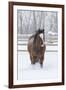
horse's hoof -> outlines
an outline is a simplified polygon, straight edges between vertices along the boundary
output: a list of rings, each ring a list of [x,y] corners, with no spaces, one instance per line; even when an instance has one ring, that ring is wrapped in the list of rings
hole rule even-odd
[[[40,64],[40,67],[43,68],[43,64]]]
[[[31,64],[35,64],[35,62],[31,62]]]

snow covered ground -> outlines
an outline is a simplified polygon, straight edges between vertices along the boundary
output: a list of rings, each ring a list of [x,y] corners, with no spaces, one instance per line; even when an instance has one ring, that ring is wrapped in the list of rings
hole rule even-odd
[[[43,65],[43,68],[41,68],[39,63],[34,64],[36,65],[31,65],[29,54],[26,50],[25,52],[19,51],[18,54],[18,66],[17,64],[18,68],[17,66],[18,76],[18,80],[20,81],[27,80],[31,80],[29,81],[34,80],[46,80],[50,79],[51,80],[52,79],[57,81],[58,77],[58,52],[47,52],[45,53],[45,57]]]

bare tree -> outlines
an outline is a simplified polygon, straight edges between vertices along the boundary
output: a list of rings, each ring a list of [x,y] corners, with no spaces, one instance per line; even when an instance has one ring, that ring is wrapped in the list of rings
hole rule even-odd
[[[37,25],[36,22],[35,12],[33,10],[33,22],[34,30],[35,32],[37,27],[35,26]]]
[[[22,14],[21,12],[20,19],[20,34],[22,34]]]

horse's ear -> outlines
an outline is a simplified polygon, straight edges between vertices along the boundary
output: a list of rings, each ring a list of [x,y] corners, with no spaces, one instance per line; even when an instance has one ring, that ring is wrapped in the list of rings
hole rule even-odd
[[[40,31],[40,27],[37,31],[36,29],[36,33],[37,35]]]
[[[43,33],[45,30],[46,29],[43,29]]]
[[[40,27],[38,30],[39,33],[40,29]]]

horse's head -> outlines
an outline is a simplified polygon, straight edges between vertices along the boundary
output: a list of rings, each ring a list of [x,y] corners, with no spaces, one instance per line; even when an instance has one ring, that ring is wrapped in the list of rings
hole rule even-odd
[[[44,29],[38,29],[36,32],[36,34],[40,36],[43,42],[45,41],[45,36]]]
[[[38,40],[36,40],[39,35],[42,40],[44,44],[45,39],[44,38],[44,29],[38,29],[35,34],[34,37],[34,44],[36,41]]]
[[[44,34],[44,29],[38,29],[36,32],[37,35],[42,34]]]

